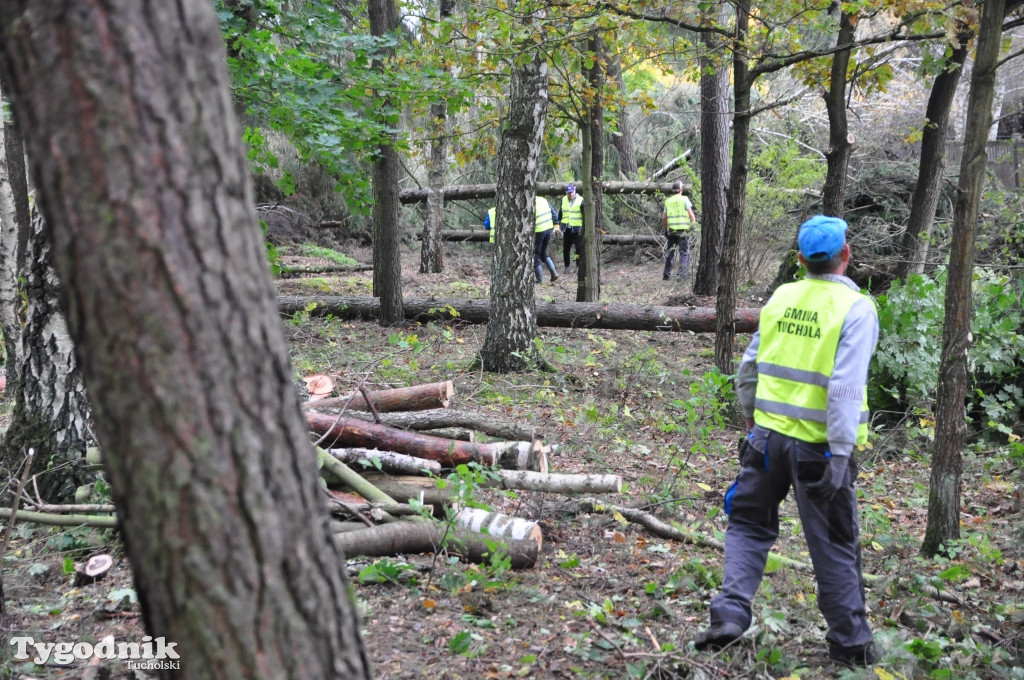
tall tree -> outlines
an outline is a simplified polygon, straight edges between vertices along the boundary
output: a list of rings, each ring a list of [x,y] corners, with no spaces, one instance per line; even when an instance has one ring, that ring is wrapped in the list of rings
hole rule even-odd
[[[8,0],[0,5],[0,72],[13,93],[17,120],[23,122],[43,213],[47,215],[55,266],[68,292],[62,299],[86,386],[93,400],[97,428],[147,631],[184,649],[181,678],[353,678],[370,676],[352,601],[319,490],[315,461],[296,395],[262,239],[252,203],[252,188],[231,99],[224,50],[212,4],[204,0]]]
[[[420,273],[440,273],[443,269],[443,253],[441,236],[444,214],[444,203],[443,190],[448,160],[448,147],[449,127],[447,99],[443,96],[430,105],[430,128],[435,132],[430,144],[430,155],[428,163],[428,182],[430,190],[427,200],[427,218],[422,232]],[[440,0],[439,17],[442,24],[451,17],[455,4],[454,0]]]
[[[372,178],[373,184],[372,228],[373,234],[373,294],[381,300],[380,324],[393,325],[404,321],[403,298],[401,276],[398,183],[401,165],[395,145],[398,136],[393,131],[379,147],[373,162]],[[400,20],[394,0],[369,0],[368,5],[371,33],[378,38],[384,38],[398,29]],[[379,102],[380,115],[386,117],[392,128],[397,122],[397,110],[389,94],[378,92],[374,96]],[[375,70],[382,73],[388,68],[388,57],[393,55],[393,49],[381,44],[373,62]]]
[[[581,235],[580,263],[578,277],[577,302],[597,302],[600,298],[600,270],[599,243],[603,217],[601,188],[604,154],[604,120],[603,91],[605,84],[605,65],[606,59],[604,41],[599,33],[593,33],[588,37],[586,55],[590,67],[586,68],[587,94],[584,98],[584,118],[581,128],[582,138],[583,194],[586,198],[583,206],[584,226]]]
[[[852,52],[851,46],[854,40],[856,15],[852,15],[844,10],[840,15],[836,50],[833,54],[828,88],[825,93],[825,101],[829,122],[829,144],[826,153],[827,172],[822,194],[822,210],[824,214],[841,218],[844,213],[843,205],[850,157],[853,149],[854,137],[850,132],[846,113],[848,73]]]
[[[491,321],[488,325],[481,353],[483,370],[495,372],[510,372],[522,370],[528,365],[527,357],[535,351],[532,344],[536,333],[536,303],[534,291],[533,244],[535,225],[535,195],[540,154],[548,100],[548,69],[545,57],[537,52],[525,58],[514,68],[510,91],[508,115],[503,128],[497,171],[495,242],[490,293]]]
[[[941,192],[950,115],[973,33],[969,24],[961,20],[954,44],[949,45],[950,52],[948,58],[940,60],[941,71],[937,74],[933,83],[926,108],[921,144],[921,152],[917,181],[912,198],[907,228],[902,243],[903,256],[896,267],[895,276],[902,279],[912,272],[923,272],[935,216]]]
[[[708,30],[700,35],[703,48],[700,58],[701,73],[700,80],[700,126],[701,228],[699,260],[692,290],[696,295],[716,295],[719,285],[718,266],[722,250],[727,211],[727,195],[729,183],[729,68],[721,54],[724,42],[721,35]],[[708,16],[709,20],[717,20],[716,16]]]
[[[970,341],[971,295],[977,232],[978,213],[985,175],[987,140],[992,121],[992,102],[1006,0],[989,0],[982,5],[977,47],[972,76],[962,161],[954,207],[954,219],[945,300],[945,315],[936,407],[936,429],[929,490],[928,522],[922,548],[923,554],[934,555],[960,535],[960,491],[962,472],[961,453],[966,432],[966,414],[967,358]]]

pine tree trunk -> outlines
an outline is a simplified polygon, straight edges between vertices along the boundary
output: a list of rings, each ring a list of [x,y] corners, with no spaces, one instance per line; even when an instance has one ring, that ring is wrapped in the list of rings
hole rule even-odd
[[[163,671],[159,677],[260,679],[367,678],[369,672],[340,551],[331,534],[312,449],[292,381],[287,344],[277,311],[241,133],[234,115],[225,50],[213,5],[205,0],[106,3],[95,0],[7,0],[0,4],[0,71],[13,92],[16,119],[33,123],[25,132],[40,204],[51,229],[54,263],[67,293],[62,299],[93,412],[147,633],[176,643],[182,652],[181,671]]]
[[[932,461],[927,528],[921,551],[927,555],[934,555],[960,535],[960,488],[962,472],[961,453],[966,433],[967,356],[970,343],[971,297],[979,208],[984,185],[988,134],[992,124],[991,110],[1005,5],[1005,0],[992,0],[983,5],[967,115],[967,125],[956,200],[945,301],[945,316],[936,407],[935,447]]]
[[[372,166],[372,178],[374,202],[371,213],[373,240],[373,294],[381,299],[381,312],[380,323],[387,326],[398,324],[404,319],[401,275],[398,184],[400,168],[400,162],[394,146],[396,139],[393,134],[380,146]],[[371,0],[368,4],[371,32],[375,36],[384,36],[396,30],[399,25],[399,17],[394,0]],[[373,61],[374,68],[380,72],[388,67],[387,60],[395,52],[390,48],[383,48]],[[390,97],[383,96],[382,108],[387,116],[394,105]]]
[[[95,476],[84,463],[85,450],[93,443],[90,433],[91,418],[90,407],[74,353],[74,347],[60,305],[60,284],[52,264],[52,248],[44,222],[37,213],[31,224],[26,258],[29,268],[26,274],[25,290],[27,303],[20,339],[18,381],[14,388],[15,406],[11,424],[4,436],[3,445],[4,457],[10,464],[19,461],[30,447],[35,450],[34,474],[38,474],[37,485],[43,498],[52,502],[65,502],[74,498],[76,487],[94,480]]]
[[[928,246],[941,193],[946,145],[948,134],[950,113],[968,51],[969,33],[960,34],[960,46],[950,48],[949,66],[936,76],[929,97],[926,109],[917,182],[912,199],[911,208],[906,231],[902,243],[903,257],[899,262],[895,271],[896,278],[905,279],[909,273],[923,273],[928,251]]]
[[[496,216],[496,231],[490,305],[493,315],[487,329],[481,353],[484,371],[509,372],[522,370],[527,364],[525,357],[533,352],[532,344],[536,331],[533,255],[533,243],[535,227],[535,188],[548,100],[548,70],[545,58],[538,53],[517,67],[513,73],[508,115],[498,156]]]
[[[714,60],[709,56],[701,56],[702,77],[700,82],[701,94],[701,213],[700,218],[701,238],[698,264],[693,286],[694,295],[717,295],[719,283],[719,261],[721,257],[727,212],[727,195],[729,183],[729,70],[726,63]],[[701,37],[708,55],[713,54],[719,46],[719,39],[709,31]]]

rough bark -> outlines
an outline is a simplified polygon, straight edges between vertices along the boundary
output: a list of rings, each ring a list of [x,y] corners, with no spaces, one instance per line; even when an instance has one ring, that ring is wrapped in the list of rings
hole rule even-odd
[[[95,409],[97,435],[108,454],[105,462],[147,634],[174,641],[184,653],[181,672],[163,671],[159,677],[264,679],[365,678],[370,673],[337,544],[328,530],[328,518],[289,366],[287,344],[276,309],[240,131],[233,112],[224,45],[212,4],[203,0],[110,3],[91,0],[9,0],[0,4],[0,69],[13,94],[17,119],[23,122],[35,183],[50,232],[55,264],[66,292],[62,300],[84,379]]]
[[[717,332],[721,324],[717,320],[716,311],[710,308],[620,305],[608,303],[552,303],[537,303],[535,310],[535,325],[542,327],[597,328],[678,332]],[[436,300],[410,299],[405,301],[405,310],[409,319],[420,321],[456,321],[460,323],[490,324],[492,319],[491,306],[489,300]],[[307,305],[316,304],[309,312],[314,315],[330,315],[344,319],[375,318],[379,311],[379,302],[369,297],[303,296],[281,296],[278,301],[283,314],[290,315],[305,309]],[[726,325],[737,332],[747,333],[755,331],[760,311],[757,307],[734,309]]]
[[[322,437],[321,445],[331,447],[364,447],[396,452],[438,462],[447,468],[474,462],[487,466],[497,466],[507,469],[524,469],[546,471],[547,463],[539,445],[533,442],[507,442],[487,443],[465,442],[426,435],[350,418],[307,412],[306,417],[311,430]]]
[[[454,393],[453,381],[444,382],[416,385],[385,390],[366,391],[375,410],[379,413],[399,411],[420,411],[432,409],[447,408]],[[305,403],[304,408],[323,409],[343,406],[349,410],[371,411],[360,391],[347,395]]]
[[[548,69],[545,57],[538,52],[514,69],[513,73],[508,117],[505,123],[499,152],[497,173],[496,230],[490,297],[493,318],[488,325],[480,356],[484,370],[501,373],[523,370],[527,364],[526,357],[533,352],[532,343],[536,333],[533,252],[536,182],[548,101]]]
[[[848,13],[842,12],[839,19],[839,28],[837,40],[837,49],[832,58],[829,87],[825,94],[825,102],[829,120],[829,146],[826,152],[827,171],[822,193],[823,214],[842,218],[844,212],[843,203],[847,177],[849,160],[852,153],[854,138],[849,131],[846,112],[847,100],[847,75],[851,54],[849,45],[853,42],[855,29],[853,20]]]
[[[499,552],[507,553],[513,568],[530,568],[535,564],[539,556],[540,545],[529,539],[492,538],[484,534],[460,528],[449,528],[438,522],[395,522],[353,531],[347,531],[335,535],[347,555],[387,556],[411,553],[447,552],[457,554],[474,563],[489,563],[495,555],[492,544],[497,544]]]
[[[581,241],[579,266],[577,274],[577,302],[597,302],[600,298],[601,278],[599,248],[603,214],[600,181],[603,173],[604,145],[604,113],[602,95],[604,84],[604,42],[597,32],[587,38],[587,51],[593,55],[591,68],[586,70],[587,81],[592,95],[586,102],[586,114],[582,134],[583,195],[587,197],[583,206],[584,224],[580,237]]]
[[[923,554],[934,555],[960,535],[960,490],[962,471],[961,453],[966,433],[967,354],[970,343],[971,285],[974,267],[979,209],[985,176],[987,137],[992,124],[991,109],[1005,0],[993,0],[980,7],[982,14],[968,106],[967,125],[956,199],[945,300],[945,316],[935,417],[936,421],[935,447],[932,459],[927,527],[922,546]]]
[[[603,194],[646,194],[651,195],[662,194],[671,195],[673,191],[671,182],[602,181],[601,186]],[[497,194],[497,184],[480,184],[476,185],[453,185],[444,187],[444,197],[446,201],[494,198]],[[537,182],[534,194],[543,196],[564,196],[566,182]],[[423,189],[406,189],[399,193],[400,203],[407,204],[426,201],[430,191]],[[683,195],[690,195],[690,187],[684,187]]]
[[[463,428],[507,440],[524,441],[531,441],[539,436],[534,427],[500,419],[488,414],[451,409],[439,409],[415,412],[381,413],[381,423],[395,428],[422,431],[428,431],[449,428]],[[364,420],[373,420],[372,414],[349,411],[346,416]],[[316,402],[317,409],[324,402]]]
[[[43,220],[37,213],[31,223],[26,255],[24,325],[18,337],[20,341],[18,379],[13,390],[15,402],[11,423],[4,436],[2,447],[6,461],[19,461],[30,447],[36,451],[32,473],[39,475],[36,482],[42,498],[55,502],[73,499],[77,487],[95,479],[96,474],[84,461],[86,450],[92,443],[90,406],[75,355],[75,348],[60,306],[61,286],[53,267],[52,245]]]
[[[630,120],[627,107],[628,95],[622,71],[620,54],[617,50],[609,56],[607,74],[608,78],[615,81],[619,96],[623,103],[618,107],[617,126],[610,136],[612,146],[616,149],[618,157],[619,174],[623,181],[635,179],[638,171],[638,165]],[[622,223],[622,219],[616,219],[617,223]]]
[[[952,47],[952,52],[948,60],[948,67],[936,76],[930,92],[926,110],[917,183],[913,194],[907,227],[902,243],[903,258],[898,262],[895,272],[896,278],[905,279],[909,273],[922,273],[927,259],[928,246],[941,193],[950,114],[968,51],[969,33],[963,31],[959,36],[959,44]]]
[[[750,93],[753,83],[748,66],[748,59],[745,51],[737,48],[733,55],[733,73],[735,110],[733,117],[733,148],[728,197],[728,205],[722,255],[719,261],[719,285],[716,302],[717,321],[715,351],[715,363],[721,373],[730,375],[733,371],[733,349],[736,329],[733,320],[737,290],[736,267],[742,236],[742,227],[745,213],[746,187],[748,168],[748,141],[750,122]],[[739,0],[736,4],[736,25],[735,30],[736,44],[745,44],[749,24],[750,0]]]
[[[729,68],[723,60],[714,57],[721,48],[721,41],[711,31],[702,35],[705,52],[701,58],[701,138],[700,147],[701,203],[700,226],[701,230],[699,256],[693,290],[695,295],[716,295],[718,288],[718,265],[722,250],[727,210],[727,193],[729,182]]]
[[[404,319],[401,275],[398,184],[400,169],[400,161],[394,146],[398,137],[392,132],[378,149],[372,167],[373,204],[371,214],[373,241],[373,295],[381,299],[381,312],[380,321],[381,325],[395,325]],[[369,0],[368,6],[371,34],[375,36],[385,36],[397,30],[399,25],[399,16],[394,0]],[[393,48],[382,48],[373,61],[374,70],[383,71],[390,67],[387,60],[395,54]],[[394,105],[389,95],[380,95],[382,102],[380,107],[385,116],[397,118],[397,113],[390,112]],[[387,123],[394,128],[394,122]]]

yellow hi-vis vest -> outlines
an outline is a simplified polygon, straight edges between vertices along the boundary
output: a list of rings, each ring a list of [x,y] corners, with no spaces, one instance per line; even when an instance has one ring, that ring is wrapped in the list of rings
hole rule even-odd
[[[538,195],[535,200],[536,210],[536,221],[535,232],[539,233],[552,229],[554,225],[550,206],[546,199]]]
[[[681,230],[686,231],[692,227],[686,207],[687,199],[681,194],[676,194],[665,200],[665,213],[667,217],[667,221],[668,229],[675,231]]]
[[[571,203],[566,195],[562,198],[560,218],[562,223],[566,224],[572,228],[581,228],[583,224],[583,214],[582,212],[583,198],[577,195],[576,200]]]
[[[489,235],[489,240],[492,245],[495,241],[496,211],[496,207],[493,207],[488,210],[489,222],[490,226]]]
[[[864,296],[841,283],[811,279],[779,286],[761,313],[759,325],[760,340],[757,358],[758,378],[755,402],[754,420],[759,426],[811,443],[827,443],[827,395],[842,327],[849,310]],[[862,446],[867,440],[868,406],[865,389],[856,443]]]

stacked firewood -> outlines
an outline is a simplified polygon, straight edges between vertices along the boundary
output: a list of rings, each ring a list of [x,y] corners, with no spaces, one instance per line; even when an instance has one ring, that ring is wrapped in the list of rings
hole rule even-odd
[[[344,520],[333,525],[347,556],[378,556],[414,552],[437,552],[443,549],[477,562],[491,559],[496,543],[505,552],[514,568],[529,567],[536,563],[542,546],[542,531],[536,522],[470,507],[460,507],[456,485],[440,482],[459,465],[477,463],[488,471],[481,486],[512,490],[527,490],[560,493],[616,493],[621,491],[621,478],[615,475],[556,474],[548,471],[548,455],[552,450],[532,427],[505,421],[483,413],[449,408],[454,389],[451,381],[377,391],[360,390],[342,397],[321,398],[326,390],[322,376],[309,379],[311,400],[304,405],[309,426],[316,438],[321,474],[325,480],[333,513]],[[497,441],[477,442],[479,433]]]

